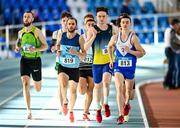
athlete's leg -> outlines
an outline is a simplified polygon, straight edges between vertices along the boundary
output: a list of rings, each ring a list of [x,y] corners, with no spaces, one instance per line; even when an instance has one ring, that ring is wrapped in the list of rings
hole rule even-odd
[[[63,104],[67,104],[68,103],[67,98],[67,92],[68,82],[69,78],[68,75],[62,72],[58,74],[58,80],[59,84],[58,89],[59,91],[58,96],[59,94],[58,98],[59,96],[59,102],[60,103],[61,103],[61,100],[60,98],[62,94]],[[63,107],[59,104],[59,110],[60,109]]]
[[[126,79],[125,82],[126,93],[125,94],[126,98],[125,99],[125,104],[129,104],[129,101],[131,97],[131,95],[133,88],[134,83],[134,79],[130,80],[131,79]]]
[[[23,88],[23,95],[25,100],[27,112],[27,118],[30,119],[31,119],[31,115],[30,102],[30,90],[29,92],[30,84],[30,77],[28,75],[25,75],[21,76],[21,77]]]
[[[88,87],[86,93],[85,102],[84,113],[89,113],[89,108],[91,104],[93,98],[93,94],[94,82],[92,77],[88,76],[87,80],[88,82]]]
[[[115,75],[115,79],[116,93],[116,98],[118,107],[119,115],[119,116],[123,115],[124,99],[125,101],[124,92],[124,78],[122,74],[118,72],[116,72]]]
[[[72,80],[70,80],[69,83],[70,93],[70,97],[69,108],[70,112],[73,112],[74,105],[77,97],[77,87],[78,83]]]
[[[135,80],[134,83],[133,88],[131,92],[130,100],[133,100],[135,95]]]
[[[111,79],[112,75],[108,72],[104,72],[106,73],[103,73],[103,88],[104,100],[104,104],[108,104],[108,99],[110,87]]]
[[[41,81],[34,81],[33,79],[33,84],[36,91],[39,92],[41,89]]]
[[[79,78],[78,89],[80,94],[83,95],[86,93],[87,89],[87,82],[86,78],[82,77]]]

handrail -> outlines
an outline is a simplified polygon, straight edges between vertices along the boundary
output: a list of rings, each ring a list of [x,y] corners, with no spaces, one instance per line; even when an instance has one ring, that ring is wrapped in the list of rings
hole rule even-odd
[[[147,14],[135,15],[131,15],[132,18],[142,18],[157,17],[165,17],[163,16],[169,17],[180,16],[180,13],[160,13],[156,14]],[[54,21],[50,21],[44,22],[40,22],[32,23],[37,26],[42,26],[42,24],[49,25],[60,24],[60,21],[58,20]],[[8,25],[10,29],[13,28],[18,28],[23,27],[23,24],[18,24],[16,25]],[[6,26],[0,26],[0,30],[2,30],[6,28]],[[114,17],[110,17],[110,19],[115,19],[118,17],[112,16]]]

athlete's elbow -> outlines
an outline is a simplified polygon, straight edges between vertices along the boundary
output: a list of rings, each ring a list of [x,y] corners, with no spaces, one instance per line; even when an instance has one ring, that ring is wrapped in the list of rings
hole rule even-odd
[[[139,52],[141,53],[136,57],[139,58],[143,57],[146,53],[144,50],[143,52]]]

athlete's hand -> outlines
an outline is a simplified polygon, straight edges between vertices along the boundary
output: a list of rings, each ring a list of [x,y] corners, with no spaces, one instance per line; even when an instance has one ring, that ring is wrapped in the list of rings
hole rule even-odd
[[[93,34],[91,35],[96,36],[97,32],[95,28],[93,27],[92,27],[88,30]]]
[[[15,50],[16,53],[20,51],[21,48],[17,46],[16,45]]]
[[[70,48],[69,51],[69,53],[76,55],[78,54],[76,50],[72,48]]]
[[[32,47],[31,46],[28,50],[28,51],[33,52],[37,52],[36,48]]]
[[[128,54],[130,52],[130,48],[127,46],[125,46],[125,50]]]
[[[109,66],[112,70],[114,66],[114,64],[115,63],[111,62],[110,61]]]
[[[61,51],[59,50],[56,51],[56,56],[58,56],[59,58]]]
[[[56,50],[56,47],[54,46],[51,47],[51,51],[53,54]]]

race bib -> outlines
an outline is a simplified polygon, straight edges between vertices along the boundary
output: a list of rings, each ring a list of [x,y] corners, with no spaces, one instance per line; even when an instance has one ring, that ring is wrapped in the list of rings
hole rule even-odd
[[[25,52],[29,52],[30,47],[31,48],[35,48],[34,45],[28,44],[24,44],[23,47],[23,49]]]
[[[87,56],[84,60],[83,62],[86,63],[92,63],[93,61],[93,60],[92,56]]]
[[[75,58],[63,58],[62,60],[63,64],[75,64]]]
[[[118,66],[121,67],[132,67],[132,60],[129,58],[120,58],[118,61]]]

